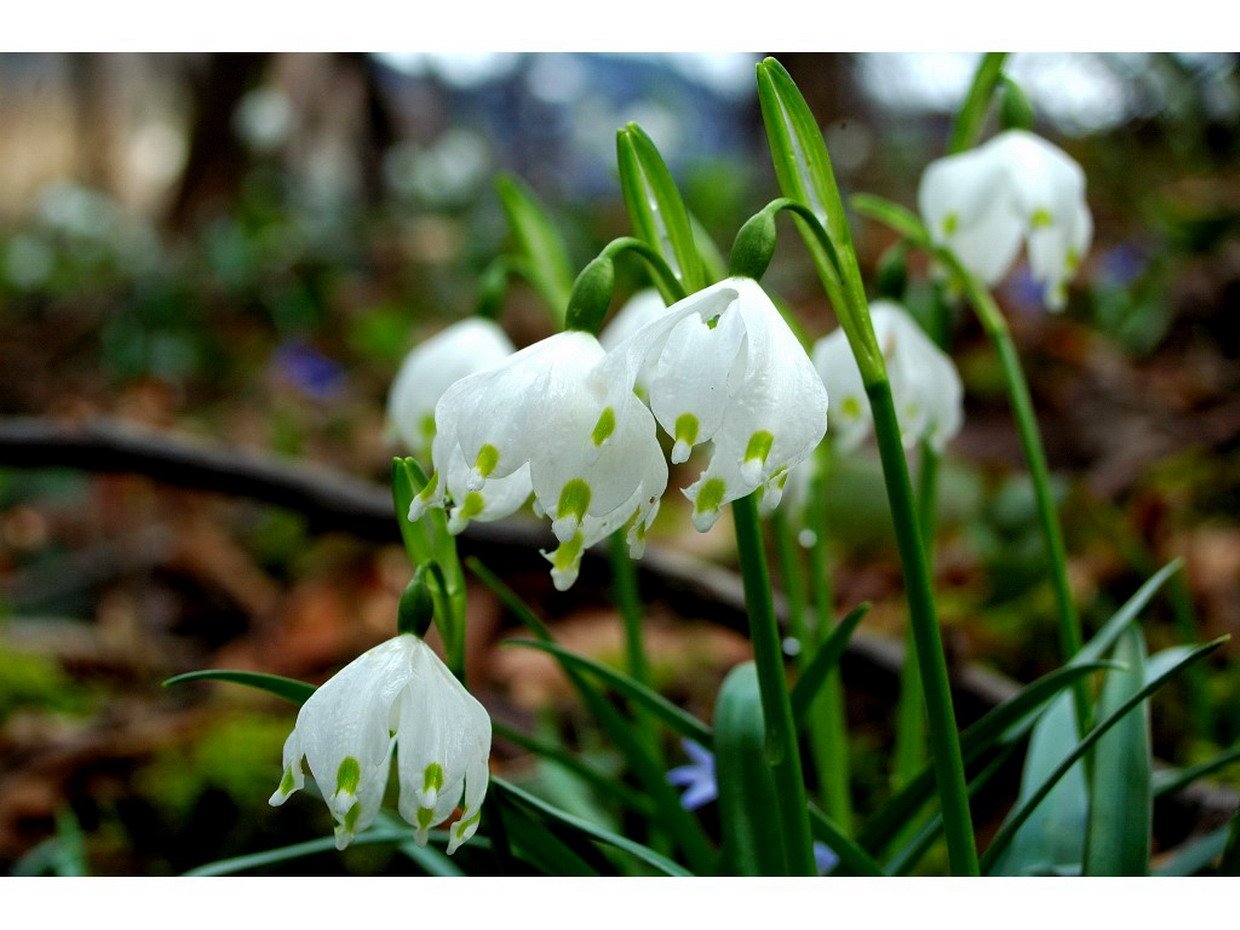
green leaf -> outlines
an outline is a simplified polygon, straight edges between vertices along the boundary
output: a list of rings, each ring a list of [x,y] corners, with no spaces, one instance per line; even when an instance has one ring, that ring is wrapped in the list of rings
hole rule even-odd
[[[1095,726],[1073,750],[1026,800],[1019,803],[1006,822],[993,839],[983,858],[982,865],[984,871],[989,872],[997,860],[1007,848],[1015,834],[1041,802],[1080,758],[1109,730],[1121,721],[1124,715],[1177,674],[1219,648],[1230,637],[1224,636],[1196,648],[1181,662],[1153,680],[1146,683],[1111,714]]]
[[[1173,794],[1199,779],[1240,761],[1240,743],[1196,765],[1181,769],[1166,769],[1154,773],[1153,778],[1154,797],[1156,798],[1169,794]]]
[[[1084,873],[1093,876],[1148,875],[1152,832],[1151,756],[1148,701],[1142,701],[1126,714],[1114,728],[1099,740],[1094,751],[1089,826],[1085,848]],[[1146,684],[1146,661],[1144,641],[1139,630],[1130,629],[1118,644],[1114,656],[1126,667],[1108,672],[1098,704],[1098,715],[1107,717]],[[1177,662],[1165,661],[1150,679],[1154,680],[1185,659],[1182,654]]]
[[[1208,871],[1213,863],[1223,854],[1228,843],[1230,825],[1225,825],[1178,848],[1165,864],[1154,870],[1153,875],[1160,877],[1185,877],[1197,875]]]
[[[1145,608],[1153,597],[1172,575],[1182,567],[1182,560],[1176,559],[1169,563],[1148,579],[1129,599],[1098,631],[1073,659],[1071,664],[1096,661],[1116,644],[1120,636]]]
[[[880,864],[855,841],[842,831],[824,812],[811,802],[809,808],[811,831],[815,839],[824,843],[840,858],[840,870],[859,876],[878,876],[886,874]]]
[[[506,640],[504,646],[536,649],[552,655],[567,670],[572,669],[587,672],[621,693],[635,704],[647,711],[674,731],[709,748],[714,740],[711,729],[700,721],[658,694],[625,674],[593,660],[573,653],[554,643],[523,640]]]
[[[980,61],[964,103],[955,120],[949,145],[949,153],[960,153],[976,144],[987,115],[991,100],[1000,81],[1003,65],[1008,53],[992,53],[984,54]]]
[[[820,689],[840,660],[854,631],[871,607],[868,602],[859,605],[851,611],[833,628],[828,636],[818,647],[814,655],[801,671],[789,694],[794,718],[799,729],[804,727],[811,707]]]
[[[728,263],[711,236],[694,215],[690,213],[689,217],[695,243],[701,259],[705,284],[715,283],[728,277]]]
[[[643,845],[567,814],[559,810],[501,778],[492,778],[492,787],[503,794],[505,801],[510,800],[535,812],[554,823],[564,826],[591,839],[611,846],[626,852],[665,875],[686,876],[692,874],[673,861]]]
[[[904,206],[877,195],[859,193],[851,196],[850,203],[855,211],[888,227],[915,245],[925,247],[930,245],[931,239],[928,231],[918,216]]]
[[[617,156],[622,192],[629,216],[637,235],[661,255],[687,294],[699,290],[706,284],[701,259],[687,210],[663,159],[649,136],[634,122],[617,132]],[[676,298],[656,276],[655,282],[667,303],[672,304]]]
[[[725,863],[729,874],[754,876],[788,874],[776,813],[775,786],[766,752],[766,738],[756,668],[751,661],[732,668],[725,678],[719,693],[714,720],[716,773]]]
[[[1112,667],[1109,663],[1092,663],[1065,666],[1038,679],[992,710],[964,731],[961,736],[962,752],[966,766],[975,761],[985,752],[997,744],[1013,742],[1029,732],[1049,701],[1073,683],[1094,672]],[[936,785],[933,769],[928,765],[885,804],[879,810],[863,828],[858,837],[864,847],[873,851],[883,850],[934,795]]]
[[[522,270],[546,304],[557,324],[563,323],[574,278],[572,267],[564,241],[549,218],[546,210],[529,188],[515,176],[504,174],[495,181],[502,205],[512,231],[522,263]]]
[[[221,681],[239,684],[265,691],[299,705],[304,703],[316,689],[314,685],[281,676],[241,670],[208,669],[186,673],[169,678],[162,683],[165,688],[193,681]]]
[[[598,876],[604,872],[613,872],[605,862],[601,862],[596,848],[583,849],[584,843],[577,835],[566,842],[531,812],[510,803],[504,803],[501,808],[505,831],[511,837],[510,844],[512,854],[548,876]]]

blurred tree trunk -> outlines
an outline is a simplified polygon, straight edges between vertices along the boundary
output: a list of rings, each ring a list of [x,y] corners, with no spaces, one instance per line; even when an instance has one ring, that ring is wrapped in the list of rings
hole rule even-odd
[[[169,223],[174,228],[183,230],[223,208],[237,197],[245,171],[247,153],[233,128],[233,116],[240,101],[246,92],[256,85],[269,57],[268,53],[220,53],[207,56],[204,67],[190,77],[190,87],[193,112],[186,165],[169,214]]]

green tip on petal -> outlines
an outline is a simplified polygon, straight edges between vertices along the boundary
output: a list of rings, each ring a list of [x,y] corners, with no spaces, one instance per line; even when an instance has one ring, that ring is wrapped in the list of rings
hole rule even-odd
[[[608,406],[603,409],[591,433],[591,438],[595,446],[599,446],[611,436],[615,429],[616,421],[614,408]]]
[[[336,793],[355,794],[360,780],[360,764],[356,758],[350,756],[344,758],[338,769],[336,780]]]
[[[490,444],[484,444],[480,449],[474,465],[474,468],[480,477],[486,478],[493,472],[499,460],[499,450],[494,446]]]

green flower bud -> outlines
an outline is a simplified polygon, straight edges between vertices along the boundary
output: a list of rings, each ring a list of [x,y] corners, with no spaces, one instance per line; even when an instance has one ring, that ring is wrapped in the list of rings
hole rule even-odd
[[[434,617],[434,604],[427,577],[432,563],[427,562],[419,566],[410,582],[401,596],[398,607],[397,626],[399,634],[410,633],[420,638],[424,637]]]
[[[777,237],[775,214],[773,210],[763,210],[750,218],[741,228],[735,238],[730,258],[730,268],[732,276],[740,276],[760,280],[773,257]]]
[[[574,283],[570,297],[566,317],[566,329],[578,330],[597,335],[608,310],[614,292],[615,278],[614,264],[610,256],[600,255],[585,266]]]
[[[1001,79],[1002,85],[1000,96],[1000,122],[1003,129],[1019,129],[1028,130],[1032,129],[1034,121],[1034,115],[1032,107],[1028,99],[1019,86],[1005,74]]]

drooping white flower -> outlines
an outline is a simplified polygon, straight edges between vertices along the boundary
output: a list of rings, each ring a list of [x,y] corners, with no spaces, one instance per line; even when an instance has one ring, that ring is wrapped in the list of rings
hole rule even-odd
[[[639,354],[645,364],[654,363],[649,385],[651,411],[675,442],[671,457],[674,464],[685,461],[696,444],[713,441],[712,457],[700,477],[683,492],[694,503],[693,520],[700,532],[711,528],[723,505],[763,488],[768,507],[778,502],[788,470],[807,457],[824,435],[827,424],[827,391],[802,347],[758,282],[746,277],[732,277],[686,297],[666,310],[663,316],[615,347],[616,356],[630,358]]]
[[[874,301],[869,308],[877,342],[883,354],[904,446],[909,449],[924,438],[939,453],[958,431],[963,421],[963,387],[951,358],[935,345],[903,308],[891,301]],[[839,329],[816,342],[812,350],[813,363],[833,400],[830,417],[832,432],[840,449],[847,452],[861,443],[873,431],[872,413],[860,373],[844,332]]]
[[[333,814],[337,849],[344,849],[356,834],[368,828],[380,810],[395,743],[400,791],[398,811],[415,829],[415,841],[425,846],[429,829],[447,820],[463,799],[464,812],[449,829],[449,854],[476,832],[488,784],[491,723],[488,713],[419,637],[404,633],[365,652],[317,689],[302,707],[283,751],[284,776],[269,803],[277,807],[304,784],[303,757]]]
[[[1092,239],[1092,220],[1085,198],[1085,176],[1079,165],[1058,147],[1025,130],[1007,130],[973,150],[942,158],[930,164],[922,176],[919,192],[920,212],[935,241],[951,249],[964,266],[988,285],[996,284],[1007,272],[1025,241],[1032,277],[1043,285],[1045,302],[1053,310],[1062,309],[1066,299],[1066,284],[1076,271]]]
[[[425,489],[413,499],[408,519],[417,520],[429,506],[450,506],[449,529],[458,533],[471,519],[494,520],[512,513],[524,502],[520,488],[533,489],[536,510],[550,516],[559,547],[548,555],[556,588],[566,590],[576,578],[583,550],[627,525],[631,552],[639,556],[668,478],[651,413],[632,391],[641,359],[611,361],[595,337],[579,330],[555,334],[509,357],[502,364],[458,381],[445,392],[434,412],[437,430],[432,449],[434,471]]]
[[[605,351],[610,351],[630,336],[664,316],[668,307],[656,289],[645,289],[634,294],[603,329],[599,336],[599,341]],[[653,372],[654,360],[649,358],[639,371],[636,382],[639,392],[648,396],[649,379]]]
[[[388,430],[405,445],[411,454],[421,458],[429,453],[435,430],[434,411],[436,403],[448,387],[461,378],[496,365],[514,352],[515,348],[503,331],[494,321],[476,316],[456,322],[412,349],[404,359],[390,389],[387,408]]]

